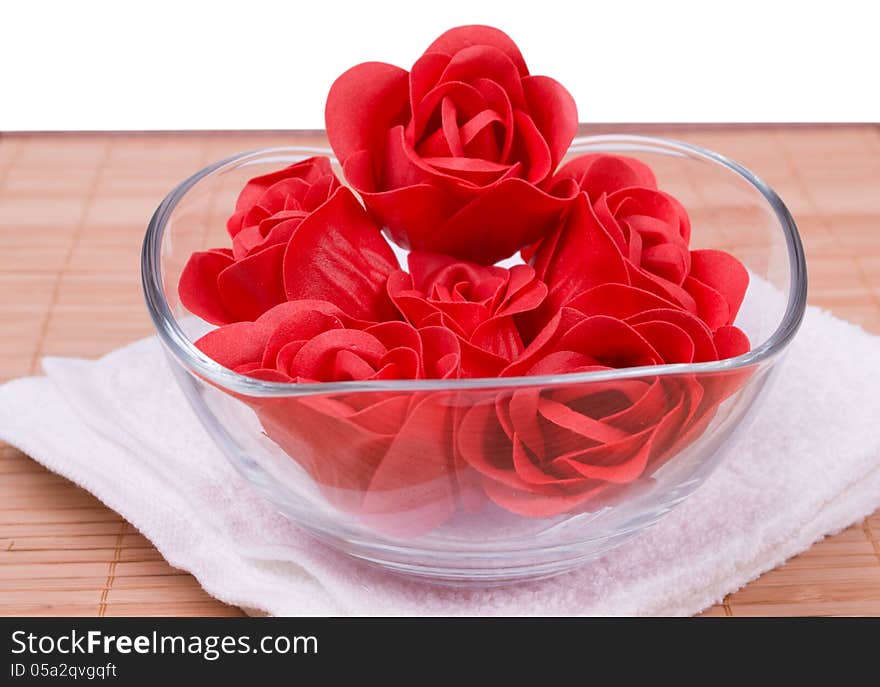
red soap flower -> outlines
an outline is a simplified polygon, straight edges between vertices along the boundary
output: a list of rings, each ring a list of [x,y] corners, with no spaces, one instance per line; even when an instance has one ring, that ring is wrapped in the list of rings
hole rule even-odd
[[[182,303],[193,313],[214,324],[254,319],[269,308],[286,300],[281,275],[281,264],[286,244],[303,219],[325,202],[340,185],[326,157],[312,157],[275,172],[250,179],[239,195],[235,210],[227,222],[227,229],[232,239],[232,249],[218,248],[192,254],[181,276],[178,290]]]
[[[573,385],[569,390],[529,387],[498,394],[493,402],[476,403],[465,412],[457,432],[457,446],[462,460],[479,472],[486,495],[501,508],[530,517],[546,517],[573,510],[604,493],[633,483],[650,474],[682,439],[700,414],[702,387],[691,377],[670,377],[654,376],[606,383],[596,382]],[[566,365],[559,372],[603,370],[599,367],[573,368]]]
[[[334,173],[328,158],[321,156],[307,159],[278,171],[250,179],[239,195],[234,212],[227,221],[227,230],[233,241],[233,251],[235,258],[239,260],[256,251],[277,243],[285,243],[299,223],[328,199],[341,184]]]
[[[313,299],[287,301],[272,308],[254,321],[233,323],[211,331],[197,341],[196,346],[214,360],[234,371],[269,381],[301,383],[407,379],[446,378],[457,376],[460,354],[457,336],[441,327],[431,326],[418,329],[405,322],[397,321],[374,323],[355,319],[330,302]]]
[[[656,179],[648,166],[634,158],[604,154],[591,154],[575,158],[565,164],[554,177],[550,188],[568,189],[572,181],[588,197],[593,210],[592,216],[614,242],[624,259],[628,282],[673,301],[689,311],[696,313],[713,329],[733,323],[748,284],[748,273],[737,259],[723,251],[689,251],[691,227],[687,212],[678,200],[657,188]],[[566,279],[562,274],[552,275],[537,266],[548,263],[559,249],[559,233],[572,231],[563,227],[550,235],[526,256],[534,255],[539,276],[551,282]],[[574,265],[573,256],[555,260],[557,265]]]
[[[397,534],[413,535],[431,530],[449,518],[456,508],[456,471],[452,435],[453,405],[442,392],[338,391],[321,395],[274,398],[239,397],[255,410],[267,435],[305,468],[334,504],[358,515],[370,525]],[[206,334],[195,344],[213,359],[238,372],[267,381],[293,383],[372,381],[396,379],[442,379],[458,377],[461,358],[458,336],[441,326],[414,327],[403,321],[371,323],[355,320],[331,303],[316,300],[289,301],[272,308],[255,321],[230,324]]]
[[[370,62],[355,66],[340,76],[331,87],[326,104],[326,129],[331,146],[344,167],[345,176],[397,243],[406,248],[435,251],[482,264],[492,264],[536,240],[553,224],[572,196],[573,184],[554,184],[554,195],[542,190],[568,147],[577,129],[577,111],[571,95],[554,79],[530,75],[519,49],[505,33],[487,26],[464,26],[447,31],[431,45],[409,72],[389,64]]]
[[[608,381],[562,384],[547,388],[533,387],[498,393],[494,400],[477,404],[466,412],[456,433],[461,458],[481,474],[487,495],[501,507],[524,515],[540,517],[568,511],[606,491],[646,477],[669,457],[698,437],[719,404],[742,384],[744,376],[721,373],[714,375],[656,375]],[[552,375],[671,363],[705,362],[738,355],[748,350],[748,339],[736,327],[724,327],[713,333],[700,319],[649,292],[630,286],[608,282],[586,291],[557,313],[505,375]]]
[[[494,376],[525,349],[516,322],[517,316],[538,308],[547,293],[547,287],[535,277],[534,269],[525,265],[517,265],[509,269],[496,266],[481,266],[438,254],[413,251],[408,256],[409,273],[400,270],[389,275],[388,288],[392,300],[405,319],[416,326],[438,325],[450,329],[463,340],[466,362],[463,374],[467,376]],[[472,346],[482,351],[483,355],[471,350]]]
[[[288,300],[319,299],[334,303],[352,317],[375,321],[398,318],[388,297],[385,284],[388,274],[398,267],[396,258],[377,227],[351,192],[338,186],[330,198],[318,203],[319,199],[333,183],[324,175],[307,192],[304,178],[284,176],[292,167],[277,173],[251,180],[240,196],[239,203],[242,207],[229,221],[230,231],[235,231],[232,249],[216,249],[194,253],[183,270],[178,287],[181,302],[193,313],[214,324],[254,320],[271,308]],[[294,165],[305,178],[330,164],[322,157]],[[293,208],[298,205],[302,210],[280,210],[255,224],[248,224],[277,207]],[[259,243],[254,237],[263,235],[264,227],[270,227]],[[238,241],[244,234],[250,237],[245,241]],[[303,193],[298,201],[294,191]]]
[[[643,187],[631,187],[600,196],[594,203],[594,211],[606,229],[610,233],[632,263],[648,273],[668,281],[680,287],[690,270],[689,242],[690,238],[690,221],[684,208],[674,197],[661,191]]]

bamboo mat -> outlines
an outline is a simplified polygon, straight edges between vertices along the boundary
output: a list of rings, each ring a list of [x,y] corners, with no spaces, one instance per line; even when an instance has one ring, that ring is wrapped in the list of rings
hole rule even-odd
[[[179,181],[211,161],[239,151],[274,145],[313,144],[322,141],[316,133],[48,134],[0,136],[0,381],[37,372],[42,355],[96,356],[152,332],[139,286],[139,250],[146,222],[166,192]],[[87,493],[46,470],[12,447],[0,445],[0,615],[241,615],[241,611],[210,598],[190,575],[172,568],[134,528]],[[747,165],[775,187],[795,215],[804,239],[810,274],[810,301],[880,334],[880,125],[832,127],[634,127],[637,131],[687,140],[714,149]],[[880,512],[768,573],[708,611],[706,615],[880,615]],[[601,132],[623,129],[603,126]]]

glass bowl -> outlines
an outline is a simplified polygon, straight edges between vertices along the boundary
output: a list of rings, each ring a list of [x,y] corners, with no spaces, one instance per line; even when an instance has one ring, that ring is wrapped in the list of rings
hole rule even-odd
[[[164,199],[149,224],[143,247],[142,276],[147,305],[178,381],[203,424],[227,458],[278,509],[314,537],[350,555],[400,573],[447,583],[493,583],[558,574],[603,553],[654,523],[697,489],[727,454],[736,433],[742,431],[803,317],[806,293],[805,261],[795,223],[777,194],[747,169],[717,154],[689,144],[639,136],[596,136],[575,140],[568,155],[603,151],[636,157],[654,168],[660,187],[678,197],[692,216],[692,248],[720,248],[735,254],[750,269],[751,283],[736,323],[751,338],[752,350],[736,358],[707,363],[666,365],[564,375],[481,379],[286,384],[265,382],[237,374],[205,356],[192,342],[212,327],[183,308],[176,291],[181,272],[191,252],[228,244],[224,225],[246,180],[329,150],[279,147],[246,153],[212,164],[180,184]]]

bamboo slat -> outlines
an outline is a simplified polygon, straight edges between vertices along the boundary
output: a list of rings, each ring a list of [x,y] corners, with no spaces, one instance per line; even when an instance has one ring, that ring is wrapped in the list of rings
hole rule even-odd
[[[0,359],[0,381],[37,372],[42,355],[96,356],[151,332],[139,287],[139,249],[146,221],[167,191],[176,183],[209,162],[239,151],[277,145],[320,145],[323,137],[315,132],[0,135]],[[143,535],[87,493],[46,470],[12,447],[0,445],[0,615],[239,615],[241,611],[210,598],[190,575],[169,566]],[[644,127],[594,126],[590,132],[639,131],[690,141],[716,150],[747,165],[777,189],[794,214],[801,229],[810,270],[810,301],[880,334],[880,126],[708,126]],[[880,615],[880,511],[763,576],[707,611],[705,615]]]

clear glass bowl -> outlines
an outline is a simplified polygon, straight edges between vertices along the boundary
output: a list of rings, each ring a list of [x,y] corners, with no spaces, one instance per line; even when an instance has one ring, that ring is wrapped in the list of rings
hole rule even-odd
[[[722,156],[685,143],[637,136],[599,136],[577,139],[568,154],[604,151],[640,158],[654,169],[661,188],[677,196],[688,210],[693,224],[692,248],[724,248],[741,259],[751,272],[751,283],[736,323],[749,335],[753,350],[737,358],[708,363],[667,365],[554,376],[453,380],[354,382],[297,385],[263,382],[234,373],[205,356],[192,342],[211,327],[184,309],[176,292],[181,272],[191,252],[228,244],[224,223],[247,179],[329,150],[278,148],[245,153],[211,165],[184,181],[164,199],[150,222],[143,247],[142,274],[147,305],[181,387],[206,428],[231,463],[285,515],[320,540],[355,557],[401,573],[449,583],[490,583],[553,575],[600,555],[660,519],[690,494],[710,475],[746,422],[804,316],[807,268],[795,223],[776,193],[748,170]]]

